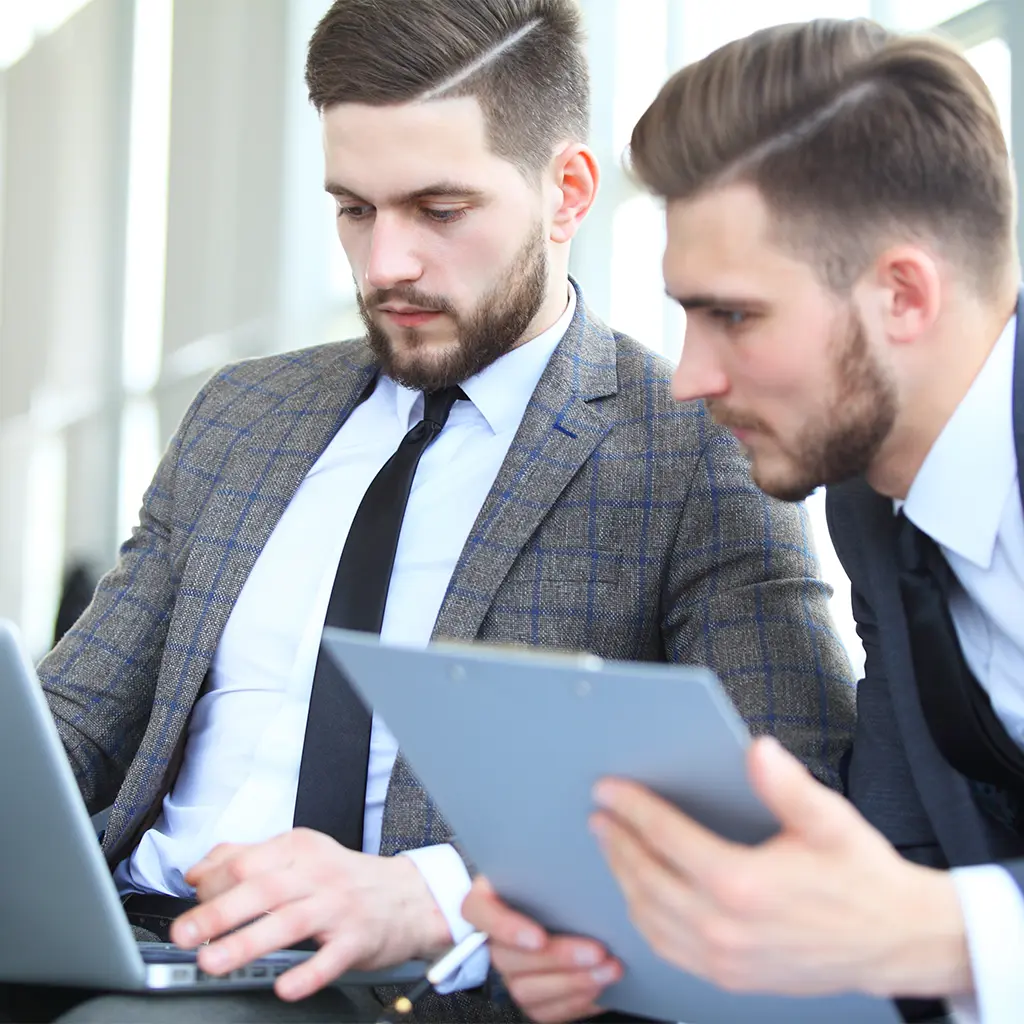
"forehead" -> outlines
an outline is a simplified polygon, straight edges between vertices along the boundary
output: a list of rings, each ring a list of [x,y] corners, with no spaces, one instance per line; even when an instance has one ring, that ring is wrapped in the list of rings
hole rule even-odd
[[[667,207],[667,240],[663,268],[667,290],[676,297],[691,295],[737,295],[776,291],[814,280],[812,267],[783,249],[774,237],[774,224],[770,211],[756,188],[746,184],[732,184],[703,193],[692,199],[670,201]]]
[[[328,183],[340,184],[366,198],[381,190],[412,191],[429,183],[450,180],[466,181],[481,187],[507,184],[517,173],[513,166],[490,151],[484,114],[475,97],[458,98],[384,106],[347,103],[329,107],[322,114],[323,135]]]

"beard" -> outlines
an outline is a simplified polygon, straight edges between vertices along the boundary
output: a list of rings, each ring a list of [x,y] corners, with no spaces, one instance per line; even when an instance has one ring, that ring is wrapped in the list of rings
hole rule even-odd
[[[707,404],[715,421],[741,428],[747,428],[774,439],[789,464],[786,470],[758,466],[756,458],[752,459],[751,475],[756,485],[771,496],[787,501],[801,501],[818,487],[841,482],[866,473],[894,424],[898,409],[895,385],[870,351],[862,324],[852,316],[844,331],[837,336],[837,351],[832,363],[832,388],[823,382],[822,393],[831,393],[829,398],[803,426],[793,444],[783,444],[766,423],[755,419],[733,416],[712,400]]]
[[[427,294],[412,287],[401,286],[375,292],[365,301],[357,289],[359,308],[366,329],[368,342],[379,362],[383,373],[410,389],[428,392],[459,384],[485,369],[518,344],[543,303],[548,286],[548,260],[539,223],[510,265],[498,277],[500,283],[487,293],[470,314],[462,315],[444,296]],[[400,342],[395,341],[373,317],[372,310],[393,301],[444,313],[452,320],[455,330],[454,342],[437,351],[424,337],[419,328],[400,328]]]

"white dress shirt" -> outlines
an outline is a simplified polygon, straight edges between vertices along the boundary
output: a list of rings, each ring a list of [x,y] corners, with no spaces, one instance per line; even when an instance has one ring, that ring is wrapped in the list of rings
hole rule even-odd
[[[950,597],[950,611],[966,660],[1011,738],[1024,747],[1024,528],[1012,420],[1012,388],[1016,316],[1008,324],[970,388],[930,450],[911,486],[903,509],[908,518],[938,543],[961,586]],[[954,1001],[958,1019],[993,1024],[1016,1024],[1024,1019],[1024,896],[1007,871],[995,865],[953,869],[952,874],[964,912],[976,990],[974,999]]]
[[[183,874],[218,842],[260,842],[292,828],[302,747],[319,642],[337,564],[357,508],[369,484],[422,414],[423,396],[381,376],[371,396],[357,407],[306,475],[256,561],[231,613],[214,656],[210,689],[198,701],[190,719],[182,768],[156,822],[114,874],[122,892],[139,891],[192,896]],[[423,454],[416,473],[402,527],[381,632],[383,642],[426,646],[458,558],[516,433],[532,393],[573,316],[576,300],[571,287],[567,308],[554,326],[461,384],[469,400],[456,402],[442,432]],[[406,852],[417,863],[457,942],[473,930],[460,913],[471,879],[453,846],[440,845]],[[399,744],[377,715],[372,721],[362,851],[379,853],[384,802]],[[473,955],[442,991],[473,987],[484,982],[490,959],[485,947]]]

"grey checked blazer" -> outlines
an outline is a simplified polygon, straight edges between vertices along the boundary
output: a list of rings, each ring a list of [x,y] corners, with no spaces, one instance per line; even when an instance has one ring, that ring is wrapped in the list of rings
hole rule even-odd
[[[580,295],[572,323],[546,369],[454,571],[435,626],[435,636],[588,650],[604,657],[706,664],[716,671],[753,732],[773,732],[824,780],[837,786],[837,766],[852,733],[853,697],[848,660],[832,628],[804,511],[766,498],[750,481],[746,463],[729,435],[714,426],[700,404],[676,405],[669,393],[670,364],[590,315]],[[179,427],[144,498],[139,524],[83,616],[39,668],[44,688],[86,802],[93,810],[114,802],[103,844],[112,865],[125,856],[152,822],[176,773],[190,715],[230,611],[251,568],[296,488],[379,371],[367,346],[358,339],[249,361],[224,368],[201,390]],[[382,854],[449,840],[448,826],[399,754],[385,803]],[[500,1010],[465,995],[427,1010],[444,1019],[484,1019]]]
[[[849,796],[862,813],[906,856],[918,862],[941,868],[1001,861],[1024,891],[1024,839],[995,823],[977,807],[970,782],[949,765],[932,738],[919,699],[895,562],[897,526],[891,500],[875,493],[862,479],[829,488],[826,505],[833,543],[852,584],[853,609],[866,652],[865,677],[857,688],[858,721],[849,769]],[[1021,498],[1024,502],[1024,384],[1024,301],[1018,307],[1013,396],[1013,415]],[[1024,596],[1018,601],[1024,615]]]

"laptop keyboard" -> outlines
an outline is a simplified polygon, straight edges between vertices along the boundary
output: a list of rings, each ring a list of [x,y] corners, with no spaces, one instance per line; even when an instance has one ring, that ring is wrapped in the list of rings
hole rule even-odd
[[[262,987],[271,985],[274,979],[309,956],[307,952],[288,950],[272,953],[224,975],[214,975],[204,972],[196,965],[196,950],[183,950],[172,944],[152,942],[139,942],[138,947],[144,963],[155,968],[166,968],[160,975],[160,987],[171,987],[196,985]]]
[[[143,961],[147,964],[182,963],[194,963],[196,959],[196,951],[182,949],[172,944],[147,942],[138,944]]]

